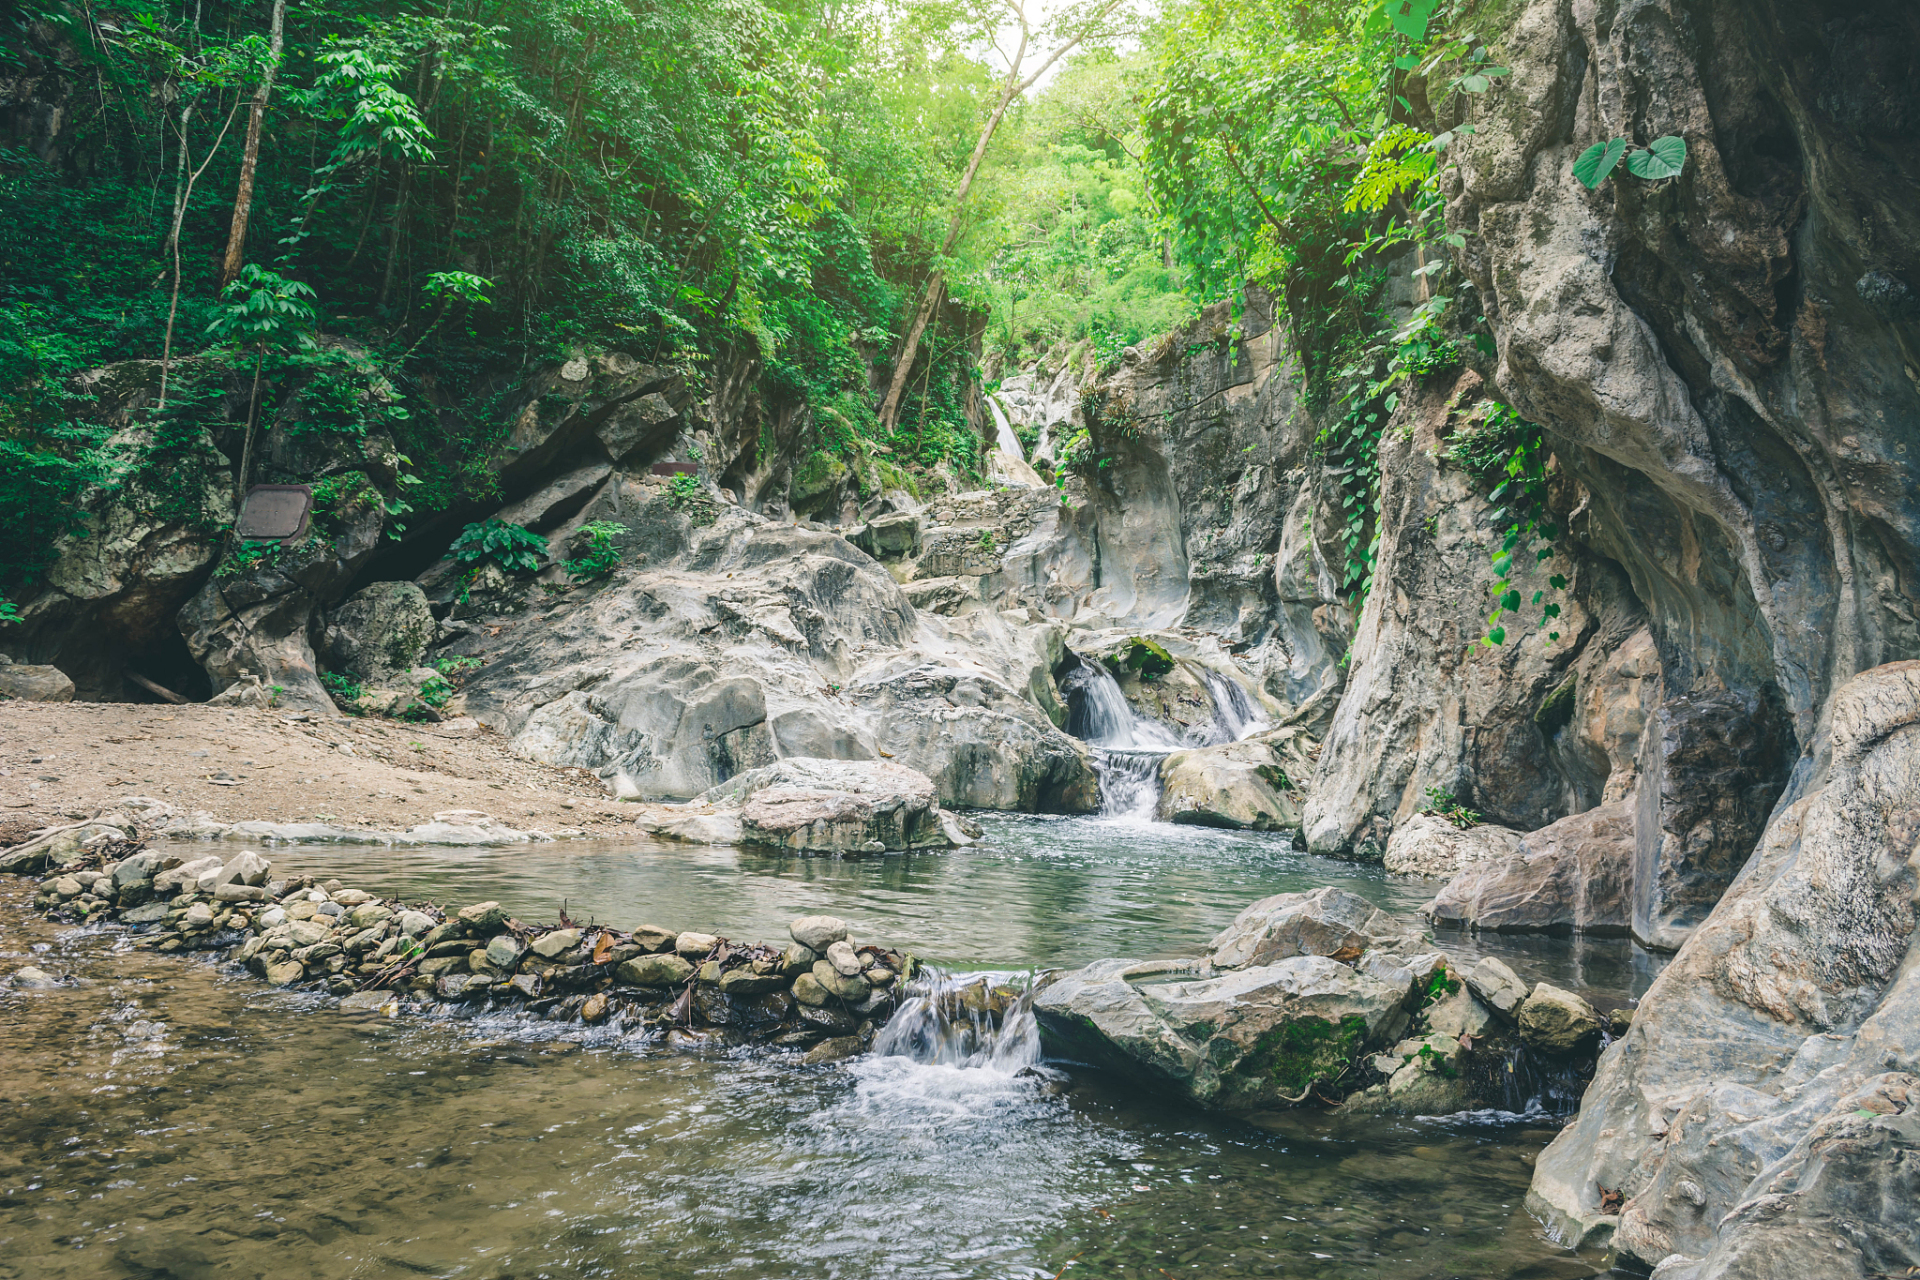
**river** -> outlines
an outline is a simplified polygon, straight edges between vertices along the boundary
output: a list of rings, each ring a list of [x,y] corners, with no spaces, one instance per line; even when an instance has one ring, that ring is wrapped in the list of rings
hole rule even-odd
[[[131,948],[122,930],[56,927],[25,910],[29,880],[0,884],[0,968],[31,963],[88,980],[75,988],[0,996],[0,1278],[135,1277],[1042,1277],[1582,1277],[1599,1264],[1554,1246],[1521,1208],[1533,1156],[1563,1120],[1549,1112],[1361,1120],[1290,1111],[1241,1120],[1208,1115],[1072,1065],[962,1067],[875,1054],[841,1067],[804,1067],[770,1052],[678,1046],[496,1013],[469,1018],[340,1015],[323,996],[275,991],[232,969]],[[1408,914],[1434,889],[1292,850],[1284,837],[1100,820],[987,816],[988,842],[957,852],[843,861],[637,842],[456,850],[307,847],[273,851],[277,867],[338,877],[359,888],[453,905],[494,897],[522,916],[710,929],[741,939],[778,939],[793,916],[823,910],[851,920],[856,937],[901,944],[950,969],[1017,971],[1114,955],[1189,955],[1248,902],[1266,894],[1335,882]],[[1495,951],[1520,971],[1618,1002],[1643,991],[1653,966],[1625,940],[1442,940],[1457,955]]]

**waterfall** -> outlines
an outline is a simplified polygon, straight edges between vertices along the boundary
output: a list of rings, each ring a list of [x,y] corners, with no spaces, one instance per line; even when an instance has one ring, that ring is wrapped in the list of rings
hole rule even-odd
[[[1060,681],[1069,705],[1068,732],[1093,746],[1094,765],[1100,781],[1102,815],[1132,822],[1152,822],[1160,794],[1159,765],[1166,755],[1183,745],[1179,737],[1164,725],[1140,718],[1125,698],[1115,678],[1104,665],[1075,655],[1075,664]]]
[[[963,1068],[982,1068],[1008,1074],[1039,1064],[1041,1053],[1038,1025],[1031,1011],[1030,992],[1014,992],[1005,980],[1014,975],[952,977],[935,971],[914,984],[908,998],[882,1028],[873,1046],[876,1056],[904,1057],[920,1063]]]
[[[1211,740],[1201,745],[1218,745],[1230,742],[1236,742],[1270,727],[1270,722],[1242,685],[1209,669],[1201,668],[1200,675],[1208,690],[1214,710],[1214,719],[1209,727]]]
[[[1025,461],[1024,451],[1016,433],[1011,425],[1008,415],[997,397],[989,393],[985,399],[996,425],[996,435],[995,448],[1017,460]]]

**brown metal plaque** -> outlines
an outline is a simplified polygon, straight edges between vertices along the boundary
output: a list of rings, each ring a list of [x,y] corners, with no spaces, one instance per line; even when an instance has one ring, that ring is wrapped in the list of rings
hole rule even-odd
[[[304,485],[259,485],[249,488],[234,534],[243,540],[293,542],[305,533],[312,504],[311,489]]]
[[[651,473],[656,476],[693,475],[698,475],[698,465],[694,463],[680,462],[664,462],[652,464]]]

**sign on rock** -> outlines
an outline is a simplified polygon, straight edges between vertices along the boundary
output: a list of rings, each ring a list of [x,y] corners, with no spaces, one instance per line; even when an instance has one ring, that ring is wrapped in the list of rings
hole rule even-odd
[[[304,485],[257,485],[248,490],[240,516],[235,526],[235,535],[242,540],[292,542],[305,533],[312,502],[311,489]]]

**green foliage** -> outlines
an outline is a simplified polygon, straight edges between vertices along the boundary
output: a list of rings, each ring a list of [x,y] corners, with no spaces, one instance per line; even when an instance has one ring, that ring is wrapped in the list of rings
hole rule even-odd
[[[463,682],[466,676],[479,669],[483,664],[481,659],[470,657],[444,656],[433,661],[433,667],[439,675],[453,682],[457,685]]]
[[[1487,500],[1496,504],[1491,513],[1496,544],[1491,561],[1498,580],[1491,589],[1495,604],[1489,615],[1485,645],[1503,644],[1507,633],[1499,618],[1505,613],[1520,611],[1526,603],[1516,581],[1524,569],[1550,559],[1560,531],[1549,510],[1548,452],[1542,429],[1501,403],[1482,400],[1467,417],[1473,429],[1456,434],[1445,455],[1491,486]],[[1549,628],[1562,611],[1559,603],[1547,600],[1548,591],[1563,592],[1568,584],[1564,575],[1552,574],[1545,586],[1532,592],[1531,604],[1541,608],[1540,627]],[[1550,642],[1559,638],[1558,630],[1547,630]]]
[[[1145,637],[1134,636],[1129,638],[1124,650],[1116,656],[1121,669],[1137,673],[1143,682],[1151,682],[1171,672],[1175,665],[1173,658],[1162,646]]]
[[[686,515],[693,526],[700,527],[712,525],[717,518],[717,505],[700,481],[699,476],[688,473],[677,473],[670,479],[665,499],[669,507]]]
[[[1441,817],[1459,829],[1467,829],[1479,823],[1481,814],[1462,805],[1452,793],[1437,786],[1428,786],[1424,792],[1424,802],[1419,812]]]
[[[1572,170],[1574,178],[1589,189],[1596,189],[1625,157],[1629,173],[1644,180],[1659,181],[1678,176],[1684,168],[1687,150],[1684,137],[1668,135],[1656,139],[1645,148],[1628,153],[1629,139],[1615,138],[1593,144],[1576,157]]]
[[[1422,1004],[1430,1004],[1448,996],[1456,994],[1461,990],[1462,984],[1459,979],[1453,976],[1446,964],[1437,964],[1431,972],[1425,989],[1422,995]]]
[[[1348,1014],[1337,1024],[1326,1018],[1307,1016],[1289,1020],[1261,1037],[1249,1056],[1255,1063],[1263,1063],[1274,1084],[1296,1100],[1302,1100],[1317,1082],[1337,1080],[1350,1069],[1367,1036],[1366,1019],[1358,1014]]]
[[[548,551],[547,539],[520,525],[491,518],[485,521],[468,524],[448,549],[448,555],[458,563],[475,568],[488,561],[511,573],[528,574],[537,572]]]
[[[222,302],[205,329],[216,342],[230,342],[264,349],[269,346],[313,347],[312,330],[315,324],[314,291],[308,286],[252,264],[245,265],[234,282],[221,293]]]
[[[320,673],[320,682],[339,707],[351,715],[360,714],[358,703],[365,692],[364,684],[343,673],[329,673]]]
[[[245,576],[258,569],[270,567],[277,563],[283,550],[282,542],[275,540],[261,541],[243,540],[236,543],[215,571],[215,576],[223,579]]]
[[[0,595],[0,624],[16,622],[22,620],[15,603],[3,595]]]
[[[563,562],[563,567],[570,579],[576,583],[592,581],[605,576],[620,564],[623,555],[614,540],[628,532],[628,526],[613,521],[595,521],[582,526],[573,538],[578,555]]]

